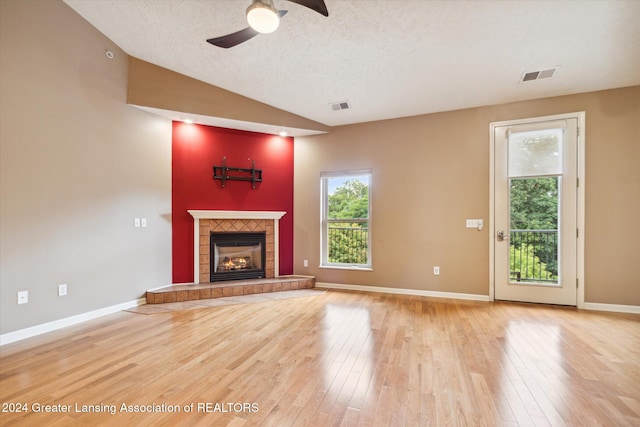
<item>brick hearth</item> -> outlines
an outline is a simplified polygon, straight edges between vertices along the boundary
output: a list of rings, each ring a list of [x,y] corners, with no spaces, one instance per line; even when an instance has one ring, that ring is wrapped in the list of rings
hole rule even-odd
[[[194,284],[174,285],[146,292],[147,304],[156,304],[178,302],[194,300],[215,298],[284,291],[315,288],[315,278],[311,276],[295,276],[283,276],[272,278],[241,280],[207,283]]]

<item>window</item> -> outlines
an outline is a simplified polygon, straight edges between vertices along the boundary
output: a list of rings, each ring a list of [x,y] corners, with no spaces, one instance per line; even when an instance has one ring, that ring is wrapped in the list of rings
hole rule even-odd
[[[370,192],[371,170],[364,171],[321,173],[321,216],[322,220],[321,231],[321,267],[350,268],[357,267],[371,269],[371,240],[370,235],[371,203]]]

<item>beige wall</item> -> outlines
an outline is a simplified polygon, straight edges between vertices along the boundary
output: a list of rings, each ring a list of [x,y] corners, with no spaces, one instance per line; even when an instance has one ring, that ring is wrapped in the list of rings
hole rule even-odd
[[[60,1],[31,1],[1,0],[0,5],[0,178],[1,192],[0,215],[0,332],[4,333],[141,298],[146,289],[171,283],[171,181],[171,123],[126,104],[127,78],[127,55]],[[29,290],[29,304],[16,305],[18,290]],[[133,228],[134,217],[147,217],[148,228]],[[57,297],[57,286],[61,283],[68,283],[68,297]],[[106,59],[105,48],[115,52],[114,60]]]
[[[316,275],[316,281],[335,283],[489,295],[489,126],[491,122],[580,111],[586,111],[586,159],[585,302],[640,305],[640,276],[635,268],[640,259],[640,172],[640,87],[629,88],[478,108],[334,128],[330,134],[295,138],[295,273]],[[320,269],[319,217],[320,211],[319,176],[322,171],[354,170],[363,168],[373,169],[372,246],[373,272]],[[482,232],[465,228],[465,218],[483,218],[487,225]],[[441,267],[441,276],[433,276],[432,269],[436,264]],[[309,268],[303,268],[303,259],[309,259]]]
[[[306,129],[314,133],[330,131],[330,127],[251,99],[188,77],[130,56],[129,61],[128,90],[127,102],[133,105],[157,108],[166,110],[183,112],[211,117],[265,124],[292,129]]]

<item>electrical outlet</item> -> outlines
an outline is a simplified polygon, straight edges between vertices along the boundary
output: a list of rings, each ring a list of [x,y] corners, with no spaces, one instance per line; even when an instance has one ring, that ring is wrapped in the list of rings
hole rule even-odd
[[[58,287],[58,296],[66,296],[67,294],[67,284],[59,284]]]
[[[436,275],[440,275],[440,267],[438,266],[434,266],[433,269],[433,274]]]
[[[24,291],[19,291],[17,295],[17,303],[20,304],[24,304],[28,303],[28,291],[26,290]]]
[[[308,260],[305,259],[303,262],[303,266],[306,267],[308,267]]]
[[[146,228],[147,226],[147,218],[141,218],[141,226],[142,228]]]
[[[136,217],[135,219],[134,217],[134,227],[136,228],[140,228],[141,226],[141,218]]]

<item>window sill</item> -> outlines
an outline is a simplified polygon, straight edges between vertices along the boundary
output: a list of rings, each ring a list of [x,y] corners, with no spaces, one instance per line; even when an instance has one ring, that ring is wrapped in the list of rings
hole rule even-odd
[[[320,265],[319,268],[326,269],[348,270],[355,271],[373,271],[372,267],[349,266],[336,266]]]

